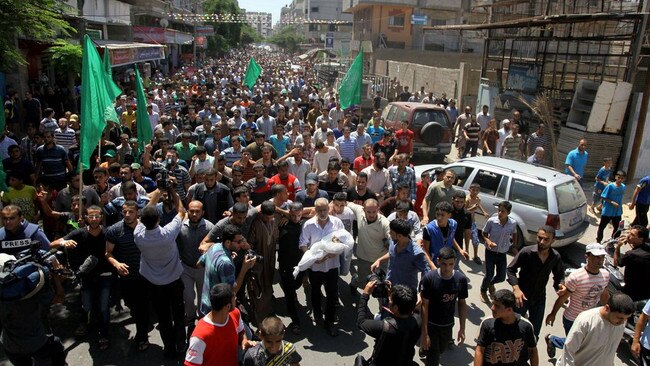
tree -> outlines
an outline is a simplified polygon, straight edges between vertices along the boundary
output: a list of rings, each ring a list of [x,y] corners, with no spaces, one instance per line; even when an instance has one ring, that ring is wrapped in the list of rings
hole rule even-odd
[[[63,77],[67,80],[68,90],[68,98],[74,99],[75,81],[80,75],[82,67],[82,47],[78,44],[63,40],[57,40],[54,44],[47,52],[51,54],[52,63],[58,75]],[[71,104],[76,107],[76,103]]]
[[[52,42],[61,36],[69,36],[75,30],[62,17],[62,2],[55,0],[0,0],[0,19],[2,19],[2,26],[0,26],[0,70],[9,72],[19,65],[25,65],[26,61],[15,41],[16,35],[46,43]]]
[[[301,34],[297,31],[295,27],[292,26],[288,26],[283,28],[277,33],[268,39],[268,41],[279,46],[280,47],[291,53],[296,52],[299,48],[299,44],[306,42]]]
[[[208,41],[208,53],[215,55],[222,54],[234,48],[237,48],[250,43],[258,42],[262,39],[248,24],[240,23],[231,23],[207,22],[214,27],[214,34],[207,37]],[[233,15],[240,15],[241,11],[236,0],[208,0],[204,5],[204,10],[206,14]]]

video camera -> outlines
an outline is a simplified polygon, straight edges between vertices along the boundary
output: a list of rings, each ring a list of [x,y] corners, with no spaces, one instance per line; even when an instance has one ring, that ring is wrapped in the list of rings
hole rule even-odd
[[[388,298],[388,287],[386,279],[386,274],[384,270],[378,267],[374,272],[367,276],[367,282],[376,281],[374,289],[371,295],[376,298]]]
[[[173,180],[169,176],[169,171],[168,171],[171,167],[171,159],[167,159],[166,163],[164,168],[159,171],[156,183],[158,188],[162,190],[168,190],[173,189],[174,185]]]

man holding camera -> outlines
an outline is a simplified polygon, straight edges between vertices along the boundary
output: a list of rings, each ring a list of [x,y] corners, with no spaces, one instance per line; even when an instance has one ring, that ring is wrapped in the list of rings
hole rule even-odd
[[[455,251],[450,247],[443,247],[438,253],[438,268],[425,274],[420,285],[420,295],[422,299],[422,309],[421,350],[426,352],[426,366],[439,366],[440,356],[453,338],[452,332],[454,324],[455,306],[457,302],[460,325],[457,336],[457,340],[461,345],[465,339],[465,324],[467,316],[466,298],[468,297],[468,282],[466,276],[460,271],[454,269],[457,260]]]
[[[399,284],[388,288],[388,310],[390,315],[382,320],[374,320],[367,304],[371,294],[375,291],[376,281],[370,281],[366,285],[361,296],[358,307],[357,326],[365,333],[376,339],[370,363],[375,366],[412,365],[415,352],[415,345],[420,334],[420,323],[413,315],[417,300],[417,294],[413,289]]]
[[[164,345],[165,357],[174,357],[180,352],[184,352],[186,336],[185,329],[182,274],[183,270],[179,255],[176,239],[182,227],[182,222],[185,217],[185,209],[177,192],[170,184],[167,193],[175,202],[177,214],[172,221],[163,227],[160,226],[160,216],[156,206],[163,194],[160,184],[158,189],[153,192],[149,204],[142,210],[140,222],[134,230],[134,241],[141,253],[140,273],[149,283],[151,299],[159,320],[159,329]]]

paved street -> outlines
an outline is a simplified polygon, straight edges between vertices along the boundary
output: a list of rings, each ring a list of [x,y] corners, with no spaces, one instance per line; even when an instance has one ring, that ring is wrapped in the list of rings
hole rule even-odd
[[[114,313],[111,328],[111,348],[107,351],[97,350],[97,336],[77,341],[73,334],[79,320],[75,313],[70,313],[63,305],[56,305],[53,310],[55,315],[54,328],[69,350],[68,361],[70,365],[180,365],[182,361],[171,361],[163,359],[161,342],[158,331],[154,329],[150,333],[151,347],[145,353],[138,352],[128,339],[134,337],[135,325],[131,322],[128,312]],[[295,343],[303,359],[302,365],[352,365],[356,355],[360,353],[369,358],[372,351],[373,339],[364,335],[356,327],[356,308],[350,295],[347,284],[349,275],[340,281],[340,291],[343,307],[338,309],[340,333],[336,338],[329,337],[322,328],[314,327],[306,315],[308,309],[305,305],[305,293],[299,290],[299,299],[302,306],[302,334],[296,337],[288,332],[287,339]],[[470,365],[473,359],[475,343],[481,321],[491,315],[489,307],[480,301],[478,287],[484,272],[484,266],[479,266],[470,261],[461,263],[461,268],[469,278],[470,288],[468,320],[466,326],[466,344],[455,346],[443,354],[441,364],[446,365]],[[592,224],[584,237],[578,242],[559,249],[565,262],[569,265],[578,266],[584,258],[584,246],[595,239],[597,219],[589,216]],[[277,283],[274,287],[276,299],[274,308],[287,326],[290,321],[287,317],[281,288]],[[623,343],[619,348],[616,365],[636,365],[630,360],[629,347]],[[561,321],[557,321],[553,327],[544,326],[541,332],[542,336],[548,333],[563,335]],[[552,364],[546,355],[545,345],[543,339],[538,343],[541,365]],[[555,299],[555,295],[549,281],[546,311],[550,310]],[[624,218],[629,222],[633,217],[630,212],[625,211]],[[377,302],[371,299],[371,310],[377,310]],[[505,282],[497,285],[497,289],[510,287]],[[628,189],[627,196],[624,202],[628,202],[632,190]],[[481,246],[480,254],[483,259],[483,250]],[[9,364],[5,361],[1,364]]]

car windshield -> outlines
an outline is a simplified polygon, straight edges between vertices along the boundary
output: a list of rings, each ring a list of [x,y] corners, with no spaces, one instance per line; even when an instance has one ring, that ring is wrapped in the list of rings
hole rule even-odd
[[[449,127],[447,120],[446,112],[441,110],[423,109],[419,109],[414,112],[413,119],[413,127],[419,127],[423,126],[427,123],[433,121],[437,122],[442,125]]]
[[[579,208],[586,204],[586,197],[583,191],[577,181],[571,180],[555,187],[555,192],[558,208],[558,213],[561,214],[566,213]]]

